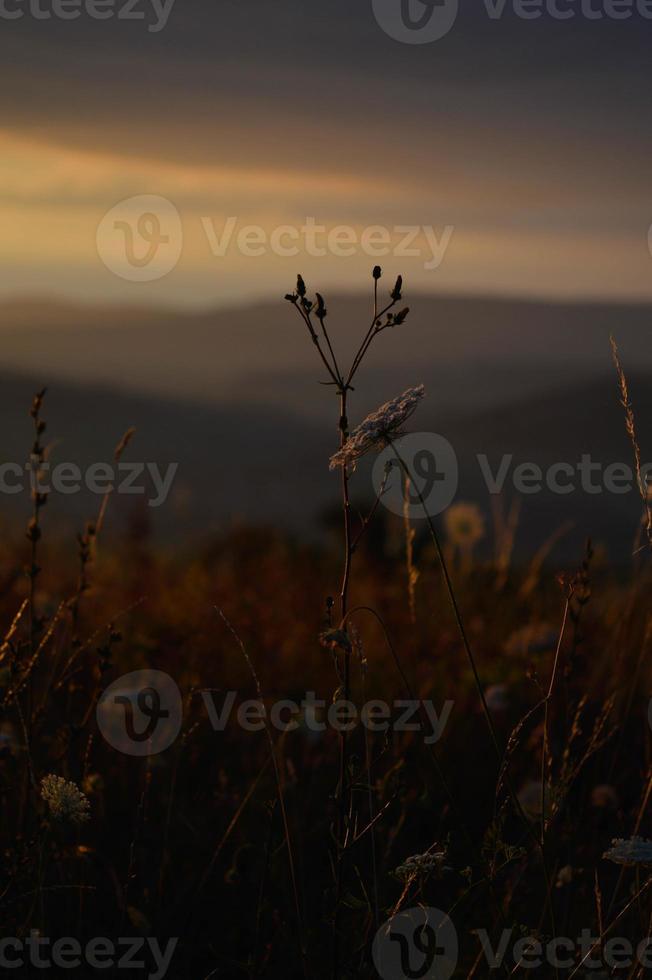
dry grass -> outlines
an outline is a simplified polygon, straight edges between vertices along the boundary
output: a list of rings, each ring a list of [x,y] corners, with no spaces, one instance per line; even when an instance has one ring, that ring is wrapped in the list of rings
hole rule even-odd
[[[375,503],[364,520],[350,507],[349,474],[342,468],[344,554],[338,539],[311,547],[271,529],[239,528],[206,543],[204,553],[167,555],[143,540],[105,540],[101,555],[96,550],[97,522],[80,536],[78,560],[35,505],[26,541],[6,541],[0,562],[2,642],[0,653],[1,750],[0,755],[1,912],[4,935],[23,936],[36,928],[46,936],[180,936],[171,974],[176,977],[375,977],[369,950],[378,923],[397,910],[423,903],[449,912],[461,938],[459,977],[485,975],[474,930],[485,927],[496,943],[505,925],[527,934],[577,936],[584,928],[637,941],[648,934],[651,908],[645,877],[601,859],[613,838],[648,832],[652,771],[648,709],[650,690],[649,567],[638,557],[627,580],[615,576],[590,546],[572,570],[551,569],[540,555],[522,569],[509,560],[517,515],[496,521],[493,544],[451,569],[446,558],[450,544],[431,520],[407,529],[407,557],[395,548],[406,529]],[[332,731],[246,732],[233,721],[221,732],[212,731],[200,691],[238,691],[238,699],[301,700],[309,690],[329,703],[337,691],[351,700],[418,698],[455,703],[441,741],[428,746],[419,732],[368,733],[359,727],[343,738]],[[170,673],[185,701],[182,732],[170,749],[147,760],[121,755],[102,740],[95,721],[95,707],[103,689],[120,675],[148,665]],[[54,824],[39,791],[40,780],[51,772],[77,784],[90,800],[90,819],[79,825]],[[336,384],[345,383],[325,328],[325,303],[318,298],[309,333]],[[409,855],[447,853],[442,873],[395,875]],[[346,446],[349,390],[344,390],[335,424]],[[356,375],[375,332],[373,323],[350,370]],[[618,376],[634,443],[636,435],[622,368]],[[329,598],[341,581],[339,605]],[[42,397],[33,419],[41,424]],[[16,573],[27,562],[27,579]]]

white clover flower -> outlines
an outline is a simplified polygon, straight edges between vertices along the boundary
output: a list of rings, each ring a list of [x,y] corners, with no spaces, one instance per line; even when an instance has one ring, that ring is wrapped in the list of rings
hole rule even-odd
[[[79,824],[83,823],[89,819],[89,801],[83,792],[73,783],[59,776],[51,774],[41,780],[41,796],[47,804],[52,817],[58,821]]]
[[[405,882],[415,877],[423,877],[428,875],[435,874],[438,878],[442,876],[444,872],[451,869],[444,863],[447,856],[445,851],[436,852],[410,856],[399,866],[394,870],[394,875]]]
[[[386,403],[365,418],[363,422],[352,431],[343,447],[330,458],[330,470],[345,465],[355,466],[356,461],[376,446],[384,446],[389,436],[396,433],[405,422],[413,413],[426,392],[423,385],[408,389],[400,395]]]
[[[652,867],[652,841],[636,836],[629,839],[613,839],[611,848],[603,854],[604,858],[618,864],[629,866],[643,865]]]

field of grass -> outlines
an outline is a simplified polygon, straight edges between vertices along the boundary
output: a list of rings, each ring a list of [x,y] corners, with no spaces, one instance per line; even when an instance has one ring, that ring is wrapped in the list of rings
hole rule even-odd
[[[156,937],[161,946],[176,938],[169,977],[377,977],[371,944],[388,918],[422,905],[450,915],[460,946],[455,977],[489,976],[477,930],[485,930],[494,948],[505,930],[542,941],[592,932],[595,958],[615,936],[636,944],[649,935],[652,911],[646,860],[618,863],[603,857],[614,839],[648,835],[652,766],[650,751],[650,569],[644,526],[629,570],[611,570],[597,541],[568,569],[557,569],[538,559],[516,566],[510,559],[510,523],[459,504],[443,517],[405,523],[376,504],[366,521],[350,504],[354,447],[393,443],[402,406],[387,409],[372,438],[349,425],[352,373],[341,371],[326,331],[326,306],[318,295],[310,307],[300,282],[290,297],[341,399],[334,422],[341,449],[329,478],[341,481],[344,518],[328,540],[310,545],[269,528],[235,527],[190,553],[156,549],[136,520],[123,537],[105,535],[103,512],[74,544],[56,531],[56,500],[35,500],[26,535],[8,531],[0,555],[2,642],[0,649],[0,815],[1,855],[0,916],[3,937],[75,937],[82,945],[97,937]],[[141,757],[119,750],[102,736],[95,714],[104,690],[124,675],[147,667],[168,673],[180,690],[183,712],[180,732],[165,752]],[[271,722],[271,707],[283,698],[301,706],[311,691],[318,701],[386,702],[390,720],[384,731],[357,724],[348,731],[314,729],[310,710],[302,706],[289,731]],[[515,965],[510,953],[491,976],[643,976],[643,965],[589,967],[586,948],[568,967]],[[377,306],[366,342],[387,328],[408,330],[398,282],[384,312]],[[268,722],[252,732],[237,721],[238,706],[250,699],[265,702]],[[37,459],[44,454],[47,397],[33,406]],[[218,710],[234,691],[234,707],[223,727],[212,724],[210,706]],[[48,788],[49,775],[61,776],[80,790]],[[420,702],[406,731],[404,701]],[[432,717],[445,722],[433,739]],[[146,965],[132,975],[154,974]]]

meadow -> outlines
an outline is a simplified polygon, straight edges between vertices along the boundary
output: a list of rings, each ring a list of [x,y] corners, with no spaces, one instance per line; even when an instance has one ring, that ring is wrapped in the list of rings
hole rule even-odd
[[[517,516],[458,501],[440,516],[430,516],[400,442],[425,393],[410,388],[356,426],[355,400],[371,344],[397,344],[410,323],[400,276],[390,291],[378,267],[372,272],[373,311],[351,365],[340,364],[329,328],[327,302],[299,280],[286,299],[301,341],[312,344],[327,386],[314,394],[333,402],[333,458],[314,462],[340,487],[342,510],[323,539],[308,542],[269,526],[234,526],[190,549],[157,545],[136,518],[124,533],[105,534],[111,493],[74,542],[57,529],[55,500],[36,493],[23,530],[7,526],[0,556],[2,643],[0,650],[1,935],[15,939],[73,937],[83,946],[97,937],[175,940],[168,977],[377,978],[374,939],[387,921],[409,909],[439,909],[451,919],[460,948],[453,969],[414,958],[408,974],[389,964],[381,976],[478,977],[497,975],[644,977],[648,968],[641,959],[620,966],[610,939],[639,945],[651,932],[649,799],[652,791],[648,504],[644,483],[641,527],[633,534],[629,566],[611,567],[599,541],[588,542],[571,567],[555,568],[543,550],[518,563],[511,556]],[[166,672],[180,690],[183,712],[180,733],[163,752],[139,757],[120,751],[104,738],[95,716],[104,691],[126,673],[148,668]],[[364,455],[394,447],[395,468],[420,515],[405,520],[383,507],[383,488],[366,504],[356,490],[356,464]],[[306,697],[355,705],[358,724],[316,728]],[[584,933],[592,938],[566,962],[533,964],[535,944]],[[35,466],[47,459],[47,393],[39,392],[32,403]],[[624,419],[636,460],[637,424],[623,371],[616,359]],[[387,725],[361,725],[359,712],[372,701],[388,705]],[[282,700],[298,707],[293,726],[271,723],[273,706]],[[265,704],[252,731],[242,724],[237,710],[247,700]],[[117,965],[62,969],[62,975],[128,975]],[[505,958],[492,970],[485,955],[487,941],[496,950],[507,930]],[[235,705],[223,726],[214,719],[231,691]],[[129,435],[116,447],[116,459],[130,452]],[[149,959],[132,975],[156,975]],[[13,975],[42,975],[32,963]],[[405,727],[406,701],[417,706]],[[525,939],[515,963],[512,946]]]

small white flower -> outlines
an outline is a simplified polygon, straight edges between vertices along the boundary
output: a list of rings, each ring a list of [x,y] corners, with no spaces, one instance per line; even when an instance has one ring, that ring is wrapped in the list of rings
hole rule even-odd
[[[603,857],[615,863],[627,866],[641,865],[646,866],[652,866],[652,841],[636,836],[629,839],[613,839],[611,848],[604,853]]]
[[[389,436],[396,433],[404,423],[413,413],[426,392],[423,385],[408,389],[367,416],[363,422],[353,430],[343,447],[330,458],[330,470],[345,465],[355,465],[356,461],[376,446],[384,446]]]
[[[50,774],[41,780],[41,795],[47,804],[52,817],[61,822],[69,822],[75,824],[81,824],[89,819],[89,801],[82,791],[74,784],[57,775]]]

